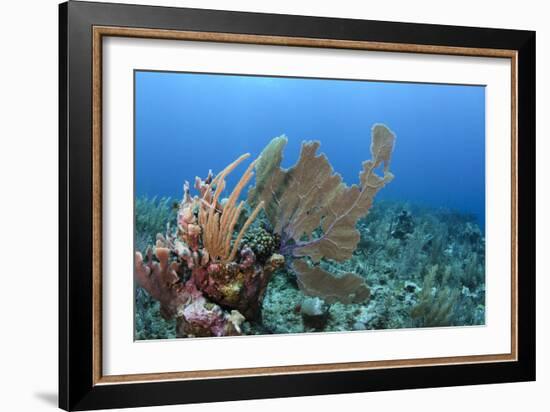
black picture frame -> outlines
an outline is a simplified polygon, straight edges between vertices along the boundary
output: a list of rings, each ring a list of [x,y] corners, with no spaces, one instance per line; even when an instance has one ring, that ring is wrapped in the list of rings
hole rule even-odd
[[[535,380],[535,45],[535,32],[527,31],[297,16],[70,1],[59,6],[59,290],[59,407],[66,410],[84,410],[315,395],[525,381]],[[98,385],[94,381],[93,321],[94,317],[92,262],[94,258],[92,148],[93,113],[92,102],[92,39],[94,26],[105,26],[311,38],[438,46],[510,50],[517,52],[517,183],[518,187],[517,210],[518,275],[517,284],[517,361],[471,363],[345,371],[284,374],[210,379],[179,380]]]

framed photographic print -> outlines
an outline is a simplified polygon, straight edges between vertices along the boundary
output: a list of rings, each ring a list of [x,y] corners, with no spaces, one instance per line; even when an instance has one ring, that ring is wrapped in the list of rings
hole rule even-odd
[[[78,410],[535,380],[535,216],[534,212],[535,112],[535,32],[70,1],[60,7],[60,408]]]

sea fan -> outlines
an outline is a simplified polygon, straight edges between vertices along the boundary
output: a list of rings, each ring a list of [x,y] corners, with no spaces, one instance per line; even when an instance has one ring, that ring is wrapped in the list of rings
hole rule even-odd
[[[343,261],[351,257],[361,237],[355,227],[358,219],[367,214],[378,191],[393,179],[389,166],[396,136],[385,126],[378,124],[372,127],[371,159],[363,163],[359,185],[347,186],[333,169],[325,155],[317,153],[320,142],[303,142],[299,161],[289,169],[281,169],[282,151],[288,140],[283,136],[276,138],[265,148],[256,163],[256,186],[249,191],[249,204],[256,205],[263,202],[267,216],[275,230],[281,237],[281,254],[295,257],[293,268],[297,275],[299,286],[306,294],[320,296],[330,301],[353,302],[366,300],[369,296],[368,289],[361,277],[352,273],[341,276],[334,276],[317,265],[322,258]],[[383,177],[377,175],[374,170],[383,163]],[[309,258],[314,266],[309,265],[305,258]]]

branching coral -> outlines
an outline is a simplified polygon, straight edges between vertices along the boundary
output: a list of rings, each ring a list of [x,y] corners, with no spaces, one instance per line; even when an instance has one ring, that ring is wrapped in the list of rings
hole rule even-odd
[[[180,265],[176,262],[169,263],[170,250],[162,247],[156,247],[155,254],[159,262],[153,261],[153,252],[150,247],[147,251],[147,263],[145,263],[140,252],[136,252],[135,257],[135,276],[138,283],[141,287],[148,291],[151,296],[160,302],[161,306],[161,312],[164,318],[170,318],[174,316],[178,305],[187,299],[182,292],[179,274]]]
[[[253,175],[254,162],[250,164],[224,205],[220,204],[220,197],[225,187],[225,177],[250,155],[246,153],[228,166],[213,179],[210,173],[205,182],[197,177],[195,187],[201,192],[201,197],[191,198],[189,194],[189,184],[184,185],[184,197],[178,215],[178,230],[183,241],[190,247],[193,252],[198,252],[201,244],[204,264],[209,260],[216,262],[227,263],[235,259],[239,244],[246,231],[263,206],[262,202],[258,204],[241,229],[232,248],[231,242],[234,229],[244,205],[244,200],[237,204],[241,191]],[[198,263],[190,261],[188,251],[180,244],[180,255],[192,266]]]
[[[235,257],[242,237],[263,206],[263,201],[258,204],[241,229],[232,248],[231,243],[233,231],[244,205],[244,200],[237,204],[241,191],[253,175],[254,162],[252,162],[223,206],[219,202],[221,194],[225,188],[225,177],[250,155],[246,153],[228,166],[210,183],[206,185],[198,210],[198,219],[200,227],[204,230],[203,240],[204,248],[209,254],[212,259],[226,263],[232,261]],[[182,204],[185,210],[189,210],[189,205]],[[209,190],[215,186],[215,191]],[[185,224],[185,219],[181,222]]]
[[[378,191],[393,179],[393,175],[388,171],[395,139],[395,135],[384,125],[375,125],[372,130],[371,154],[372,159],[364,162],[360,177],[360,185],[347,186],[333,169],[324,154],[316,155],[320,142],[303,142],[299,161],[288,170],[281,169],[282,151],[288,140],[284,136],[274,139],[264,150],[256,164],[257,175],[255,188],[249,191],[249,202],[254,205],[266,204],[266,213],[275,230],[281,237],[281,253],[298,258],[308,258],[316,265],[322,258],[343,261],[351,257],[361,237],[355,227],[357,220],[367,214]],[[327,277],[332,275],[318,267],[312,268],[303,260],[295,260],[293,267],[297,274],[299,284],[303,292],[346,302],[350,300],[349,284],[352,279],[359,290],[352,299],[366,299],[369,295],[363,291],[367,287],[359,276],[350,273],[342,277],[333,277],[329,282]],[[374,169],[383,164],[383,177],[378,176]]]

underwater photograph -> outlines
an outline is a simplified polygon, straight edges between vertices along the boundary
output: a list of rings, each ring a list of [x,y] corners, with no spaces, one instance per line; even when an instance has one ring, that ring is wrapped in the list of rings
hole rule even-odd
[[[485,325],[485,86],[467,85],[134,70],[134,340],[335,332],[354,332],[408,328],[469,327]]]

